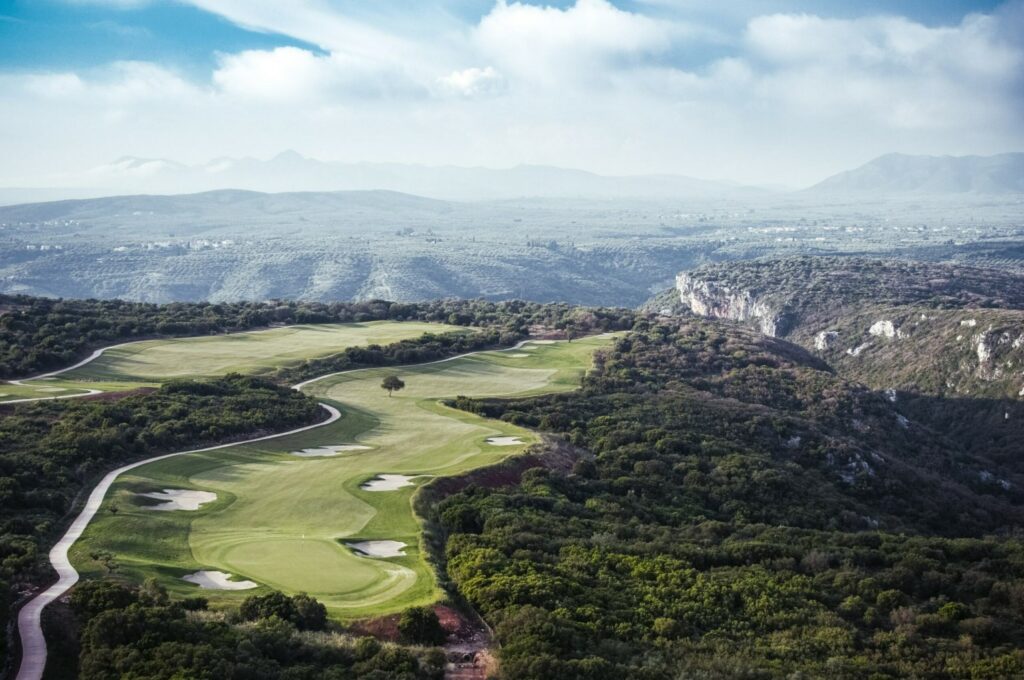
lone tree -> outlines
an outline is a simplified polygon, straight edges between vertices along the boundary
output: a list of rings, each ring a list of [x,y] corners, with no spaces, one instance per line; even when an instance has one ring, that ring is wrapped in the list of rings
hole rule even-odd
[[[405,387],[405,383],[401,379],[393,375],[391,375],[384,378],[381,385],[383,389],[387,390],[389,397],[391,396],[394,391],[400,391]]]

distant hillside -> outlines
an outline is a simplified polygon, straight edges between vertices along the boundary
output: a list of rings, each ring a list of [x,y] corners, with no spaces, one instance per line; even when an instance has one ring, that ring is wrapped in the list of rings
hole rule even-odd
[[[222,230],[251,234],[254,226],[305,223],[314,228],[317,220],[347,221],[358,220],[363,230],[391,229],[398,223],[416,222],[418,218],[428,218],[433,221],[451,210],[450,204],[442,201],[389,191],[290,192],[273,194],[239,190],[219,190],[199,193],[176,195],[131,195],[0,206],[0,223],[31,223],[57,220],[83,222],[82,231],[93,225],[107,235],[122,231],[130,232],[134,237],[172,232],[179,235],[196,234]]]
[[[711,265],[678,275],[676,287],[684,303],[697,313],[751,323],[768,335],[790,338],[815,352],[847,375],[877,388],[903,390],[935,395],[953,394],[1002,398],[1024,396],[1024,276],[996,270],[950,265],[849,258],[802,257]]]
[[[80,197],[84,187],[95,188],[97,195],[148,193],[155,194],[195,193],[228,188],[267,192],[388,190],[448,200],[497,200],[521,198],[641,198],[712,197],[765,192],[757,189],[675,175],[604,176],[580,170],[538,165],[525,165],[501,169],[479,167],[433,166],[392,163],[354,163],[326,162],[306,157],[293,151],[287,151],[267,160],[248,158],[223,158],[192,166],[165,159],[125,157],[62,181],[77,193],[57,194],[66,197]],[[23,191],[26,200],[36,200],[42,190],[11,190],[0,191],[0,200],[13,201]]]
[[[894,194],[953,194],[967,193],[990,194],[1024,193],[1024,153],[1008,153],[991,156],[918,156],[892,153],[882,156],[858,168],[832,176],[806,190],[807,193],[822,195],[867,194],[881,195]]]

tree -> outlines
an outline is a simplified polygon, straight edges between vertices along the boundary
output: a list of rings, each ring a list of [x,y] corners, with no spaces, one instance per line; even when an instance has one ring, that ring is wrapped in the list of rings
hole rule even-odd
[[[413,607],[402,612],[398,625],[399,632],[403,640],[415,644],[440,645],[444,643],[447,635],[439,620],[438,616],[431,607]]]
[[[405,383],[401,379],[393,375],[391,375],[384,378],[380,386],[387,391],[390,397],[393,391],[400,391],[405,387]]]

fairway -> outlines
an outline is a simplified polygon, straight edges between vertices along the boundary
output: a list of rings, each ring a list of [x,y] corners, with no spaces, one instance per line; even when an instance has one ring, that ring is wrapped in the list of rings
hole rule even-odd
[[[536,441],[536,436],[528,430],[446,407],[439,400],[457,396],[515,396],[574,389],[590,364],[593,351],[611,341],[606,336],[565,343],[527,345],[526,351],[485,352],[448,361],[409,367],[359,370],[327,377],[304,386],[304,390],[341,409],[344,417],[330,425],[293,436],[168,459],[134,469],[116,481],[101,510],[72,551],[72,562],[85,575],[102,575],[111,566],[121,575],[137,581],[154,575],[176,596],[209,596],[212,605],[231,603],[273,587],[288,593],[307,592],[326,604],[333,618],[349,619],[401,610],[409,605],[433,602],[440,594],[421,549],[419,522],[410,508],[413,493],[433,476],[450,475],[494,463]],[[157,512],[146,507],[159,502],[139,494],[187,488],[216,494],[216,499],[195,510]],[[221,571],[260,585],[252,590],[202,590],[182,578],[200,570]],[[405,544],[402,556],[372,558],[345,544],[366,541],[396,541]],[[360,486],[382,474],[412,475],[412,484],[387,491],[366,490]],[[330,457],[297,456],[292,452],[357,444]],[[407,386],[390,397],[380,386],[383,377],[397,374]],[[491,437],[518,437],[521,444],[487,443]]]
[[[290,326],[258,331],[176,339],[165,339],[133,343],[112,348],[93,362],[61,376],[67,379],[93,381],[115,380],[156,381],[178,378],[217,376],[233,372],[255,374],[298,363],[303,360],[335,354],[349,347],[376,344],[384,345],[421,336],[426,333],[442,333],[468,330],[463,327],[422,322],[375,321],[362,323],[309,325]]]
[[[332,355],[354,346],[385,345],[403,340],[417,338],[427,333],[472,332],[469,328],[438,323],[375,321],[362,323],[302,325],[239,333],[134,342],[110,347],[90,363],[54,376],[24,381],[20,384],[0,383],[0,402],[31,398],[37,399],[87,394],[88,390],[117,391],[155,384],[169,379],[213,377],[229,373],[258,374],[311,359]]]

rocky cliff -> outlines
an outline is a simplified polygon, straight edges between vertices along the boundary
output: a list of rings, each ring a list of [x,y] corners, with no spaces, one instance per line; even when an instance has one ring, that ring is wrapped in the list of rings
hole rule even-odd
[[[844,258],[797,258],[711,265],[676,277],[679,300],[697,314],[743,322],[758,328],[764,334],[789,339],[816,353],[844,375],[879,389],[927,394],[1004,399],[1024,397],[1024,277],[1006,272],[953,266]]]
[[[753,323],[766,335],[778,337],[787,334],[793,321],[792,314],[764,299],[760,299],[750,290],[736,289],[687,273],[677,275],[676,286],[681,302],[699,315]]]

